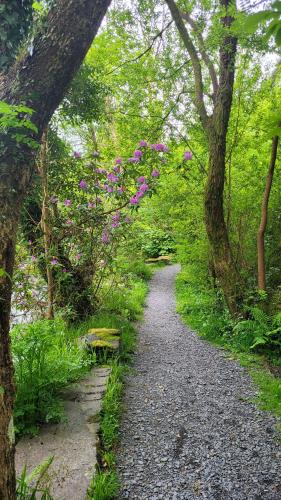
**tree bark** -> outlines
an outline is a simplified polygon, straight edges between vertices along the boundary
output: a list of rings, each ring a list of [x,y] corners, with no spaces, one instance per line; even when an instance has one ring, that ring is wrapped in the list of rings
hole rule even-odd
[[[220,0],[221,6],[225,8],[225,15],[221,20],[225,33],[220,44],[220,54],[219,77],[214,79],[214,73],[211,80],[216,82],[213,97],[214,106],[212,115],[207,114],[204,98],[206,91],[203,81],[201,63],[197,50],[183,21],[183,16],[174,0],[166,0],[169,9],[190,57],[193,69],[195,97],[194,102],[208,141],[209,151],[209,166],[205,194],[205,223],[214,263],[214,270],[223,292],[226,302],[231,313],[236,315],[241,301],[241,280],[232,255],[228,233],[224,215],[224,189],[226,162],[226,139],[231,108],[234,78],[235,60],[237,45],[237,40],[228,30],[234,20],[227,12],[232,0]],[[204,60],[208,68],[210,59],[205,54]],[[191,17],[185,13],[184,17],[188,16],[189,23]]]
[[[225,300],[231,314],[236,315],[241,299],[241,282],[240,277],[235,265],[230,244],[224,216],[224,198],[225,160],[226,140],[225,136],[217,136],[212,128],[209,132],[209,160],[208,177],[205,192],[205,217],[206,229],[209,241],[211,245],[215,274],[224,294]]]
[[[35,37],[33,46],[29,52],[18,58],[17,62],[4,73],[0,74],[0,99],[11,104],[25,104],[35,110],[33,120],[38,128],[38,133],[32,135],[39,143],[42,134],[55,110],[63,98],[72,79],[84,58],[107,10],[111,0],[58,0],[50,11],[39,32]],[[13,136],[15,131],[9,130],[0,135],[0,334],[0,395],[1,401],[0,426],[0,498],[4,500],[15,500],[14,444],[12,418],[14,391],[13,374],[9,335],[9,322],[11,302],[12,277],[14,262],[16,234],[22,204],[31,182],[34,169],[35,154],[27,144],[17,142]]]
[[[265,253],[265,243],[264,239],[267,225],[268,213],[268,207],[274,173],[277,155],[278,146],[279,138],[277,135],[272,138],[271,157],[267,175],[266,183],[261,206],[261,218],[259,227],[257,235],[257,243],[258,265],[258,286],[259,290],[266,290],[266,276]]]
[[[50,224],[49,201],[48,176],[47,157],[47,150],[48,146],[47,137],[47,131],[43,132],[40,156],[40,172],[42,180],[42,190],[43,194],[42,209],[41,225],[43,233],[45,262],[46,266],[47,288],[48,301],[46,315],[46,319],[54,319],[54,279],[50,262],[51,257],[50,253],[52,242],[52,232]]]

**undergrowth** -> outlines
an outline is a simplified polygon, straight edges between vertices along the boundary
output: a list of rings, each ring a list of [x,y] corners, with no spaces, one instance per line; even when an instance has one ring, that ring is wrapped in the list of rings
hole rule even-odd
[[[113,500],[118,496],[119,486],[119,482],[115,467],[115,450],[119,437],[119,425],[122,408],[122,401],[123,383],[124,375],[128,372],[130,363],[134,352],[136,340],[136,332],[130,321],[140,319],[142,313],[146,295],[148,288],[146,282],[153,272],[149,269],[149,274],[135,277],[135,286],[131,286],[129,301],[127,293],[119,296],[118,301],[108,301],[110,312],[101,312],[95,319],[95,327],[102,326],[116,328],[120,330],[120,337],[121,343],[120,352],[116,359],[111,360],[111,374],[108,383],[107,390],[104,397],[101,415],[100,432],[100,441],[101,445],[98,469],[90,486],[88,496],[92,500]],[[114,314],[112,314],[112,304],[114,304]],[[130,308],[128,312],[128,304]]]
[[[270,316],[266,314],[259,303],[246,307],[246,319],[234,320],[229,314],[224,306],[222,298],[209,287],[201,283],[197,278],[192,265],[186,265],[176,279],[177,309],[186,324],[194,329],[204,338],[214,344],[230,350],[243,366],[246,366],[259,389],[258,404],[263,408],[281,417],[281,379],[274,376],[270,371],[274,366],[277,372],[281,367],[281,314]]]
[[[39,320],[29,324],[16,325],[11,332],[12,348],[15,370],[15,379],[17,388],[14,414],[15,422],[15,430],[18,437],[23,434],[29,434],[33,435],[37,433],[39,425],[43,423],[55,423],[65,418],[59,392],[67,385],[83,376],[95,360],[94,356],[89,357],[79,343],[75,342],[65,323],[60,319],[54,320]]]

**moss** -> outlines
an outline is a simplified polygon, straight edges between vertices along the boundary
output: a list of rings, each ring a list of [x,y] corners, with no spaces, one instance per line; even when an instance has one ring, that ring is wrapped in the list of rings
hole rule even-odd
[[[91,344],[94,348],[104,348],[115,349],[115,348],[110,342],[103,340],[94,340],[96,341],[92,341]]]
[[[91,328],[88,332],[89,334],[93,334],[97,336],[110,335],[118,335],[120,334],[120,330],[113,328]]]

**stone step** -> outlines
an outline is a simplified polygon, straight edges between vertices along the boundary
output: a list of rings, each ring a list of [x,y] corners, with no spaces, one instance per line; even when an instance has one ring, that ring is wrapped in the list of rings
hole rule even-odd
[[[99,424],[99,416],[102,406],[102,400],[111,370],[107,368],[95,368],[82,380],[68,387],[63,393],[66,421],[57,424],[45,425],[41,428],[38,436],[31,438],[25,437],[20,440],[16,448],[16,466],[18,477],[26,464],[28,473],[49,457],[54,456],[53,462],[44,478],[44,485],[49,487],[54,500],[83,500],[86,496],[88,488],[94,474],[97,461],[97,451]]]

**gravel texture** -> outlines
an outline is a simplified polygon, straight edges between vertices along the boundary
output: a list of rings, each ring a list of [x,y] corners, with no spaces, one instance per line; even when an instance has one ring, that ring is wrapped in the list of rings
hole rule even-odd
[[[138,348],[135,359],[135,372],[128,377],[124,399],[125,407],[121,430],[121,440],[118,452],[118,470],[122,484],[121,499],[153,500],[159,499],[172,500],[183,499],[234,500],[281,500],[281,449],[278,444],[275,429],[276,419],[267,413],[261,411],[250,401],[256,396],[256,390],[246,370],[230,359],[226,352],[218,349],[201,339],[184,325],[175,310],[174,279],[180,266],[172,265],[157,271],[152,280],[143,322],[140,326]]]

